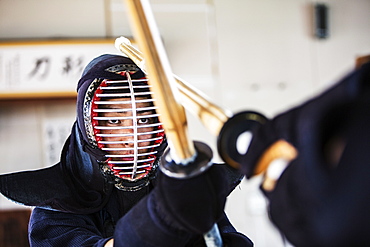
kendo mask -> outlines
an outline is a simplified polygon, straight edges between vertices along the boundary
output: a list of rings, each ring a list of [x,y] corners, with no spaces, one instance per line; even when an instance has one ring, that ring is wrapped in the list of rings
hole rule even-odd
[[[78,113],[79,127],[88,146],[87,150],[94,158],[99,157],[98,162],[104,175],[112,177],[117,188],[124,190],[136,190],[148,184],[150,179],[154,177],[157,167],[158,159],[166,145],[164,131],[160,122],[149,85],[144,73],[128,58],[116,55],[104,55],[94,59],[86,68],[78,85]]]

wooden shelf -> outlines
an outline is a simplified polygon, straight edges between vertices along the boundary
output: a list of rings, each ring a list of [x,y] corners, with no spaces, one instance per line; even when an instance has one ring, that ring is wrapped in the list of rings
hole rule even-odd
[[[77,93],[73,91],[58,91],[54,92],[50,91],[40,92],[41,91],[34,92],[21,91],[17,92],[0,92],[0,101],[11,101],[16,100],[16,101],[37,100],[57,100],[63,99],[72,100],[76,100],[77,96]]]
[[[73,38],[69,39],[65,38],[51,38],[49,39],[10,39],[8,40],[4,39],[0,39],[0,46],[24,46],[37,45],[41,46],[60,45],[76,45],[81,44],[85,45],[104,44],[111,44],[113,45],[115,41],[115,38],[77,38],[79,39]]]

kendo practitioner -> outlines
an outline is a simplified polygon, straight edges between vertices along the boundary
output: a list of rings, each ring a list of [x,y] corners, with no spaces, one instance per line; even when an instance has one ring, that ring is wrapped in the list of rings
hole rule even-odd
[[[20,172],[0,176],[1,193],[13,201],[29,206],[34,206],[29,223],[29,239],[31,246],[111,246],[148,247],[205,246],[203,235],[217,222],[224,246],[254,246],[250,239],[237,231],[229,221],[224,211],[226,197],[242,179],[243,175],[232,168],[225,165],[215,164],[200,175],[184,179],[171,178],[163,174],[158,168],[160,158],[167,145],[166,137],[154,105],[145,74],[129,59],[123,56],[106,54],[92,60],[85,69],[78,83],[77,110],[77,118],[61,153],[60,162],[53,166],[39,170]]]
[[[253,176],[260,167],[268,167],[263,177],[261,188],[269,201],[269,213],[272,221],[282,233],[289,242],[295,246],[324,246],[328,247],[347,246],[370,246],[370,213],[369,209],[370,201],[370,63],[367,63],[344,78],[339,82],[321,94],[298,106],[280,114],[269,120],[256,129],[246,155],[242,156],[239,161],[243,173],[249,178]]]

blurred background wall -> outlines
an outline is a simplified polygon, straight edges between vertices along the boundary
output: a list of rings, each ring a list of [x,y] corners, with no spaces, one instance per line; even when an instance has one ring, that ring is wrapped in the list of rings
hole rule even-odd
[[[300,103],[336,82],[354,68],[356,58],[370,53],[370,0],[322,0],[328,8],[328,38],[320,39],[314,36],[314,5],[317,1],[303,0],[150,0],[153,10],[174,73],[181,77],[210,97],[218,105],[236,112],[243,110],[257,110],[270,117]],[[0,41],[54,39],[101,38],[132,37],[124,2],[120,0],[66,0],[62,1],[48,0],[0,0]],[[24,100],[19,98],[14,100],[0,100],[0,173],[46,167],[58,161],[59,152],[75,118],[74,99]],[[251,238],[257,247],[284,246],[281,236],[269,221],[266,209],[267,203],[258,188],[260,177],[242,182],[229,198],[226,209],[229,216],[236,227]],[[214,148],[217,140],[189,113],[189,128],[192,139],[204,141]],[[0,209],[21,207],[1,197]],[[112,51],[116,53],[113,42]]]

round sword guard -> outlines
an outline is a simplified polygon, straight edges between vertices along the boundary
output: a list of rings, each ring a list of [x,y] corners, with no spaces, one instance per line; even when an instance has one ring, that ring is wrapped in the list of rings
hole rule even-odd
[[[173,161],[170,155],[170,150],[168,149],[166,150],[161,158],[160,167],[161,171],[165,174],[170,177],[182,179],[193,177],[198,175],[202,173],[212,166],[212,161],[213,153],[210,147],[204,143],[196,141],[194,141],[195,154],[192,160],[186,164],[178,164]]]
[[[217,141],[217,146],[218,152],[220,156],[226,163],[234,168],[239,169],[240,165],[239,160],[247,153],[251,139],[252,141],[253,132],[257,127],[262,125],[266,123],[268,119],[260,113],[253,111],[244,111],[234,115],[230,118],[227,121],[223,126],[219,134]]]

